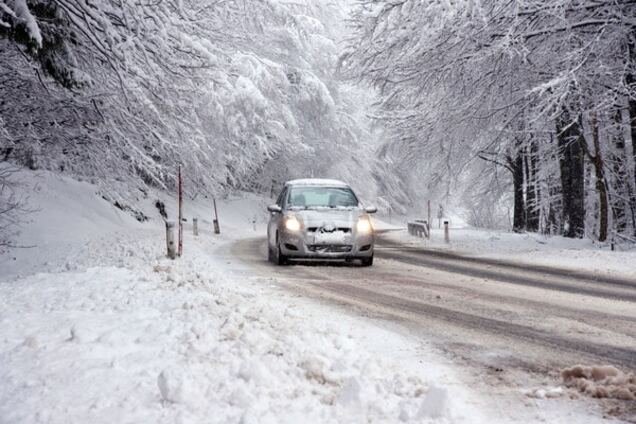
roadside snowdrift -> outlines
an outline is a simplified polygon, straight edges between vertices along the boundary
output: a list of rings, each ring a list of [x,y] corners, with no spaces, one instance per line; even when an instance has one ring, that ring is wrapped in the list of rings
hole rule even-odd
[[[444,243],[444,229],[432,228],[430,240],[409,235],[404,229],[392,231],[387,234],[390,239],[408,244],[473,256],[523,263],[584,271],[600,274],[621,276],[636,279],[636,269],[633,265],[636,261],[636,250],[611,251],[609,246],[596,243],[589,239],[573,239],[557,236],[550,237],[533,233],[520,234],[496,230],[480,229],[466,226],[457,219],[457,225],[450,228],[450,243]]]
[[[0,287],[2,301],[0,377],[4,383],[0,395],[0,416],[3,422],[104,422],[307,422],[422,421],[428,418],[450,419],[446,390],[432,389],[416,370],[398,370],[360,349],[359,341],[341,327],[327,323],[305,323],[303,310],[266,297],[266,293],[228,280],[215,271],[216,265],[201,257],[170,262],[135,246],[133,255],[122,258],[121,266],[92,267],[85,270],[53,274],[38,274]]]
[[[83,258],[91,253],[87,248],[87,244],[106,237],[115,232],[125,229],[138,229],[144,227],[129,214],[120,210],[96,195],[98,189],[93,185],[47,172],[33,172],[22,170],[15,177],[25,194],[21,197],[27,201],[26,208],[32,212],[23,217],[23,222],[20,223],[17,244],[20,248],[14,249],[0,255],[0,275],[3,279],[21,274],[25,275],[45,271],[60,271],[65,269],[68,258]]]

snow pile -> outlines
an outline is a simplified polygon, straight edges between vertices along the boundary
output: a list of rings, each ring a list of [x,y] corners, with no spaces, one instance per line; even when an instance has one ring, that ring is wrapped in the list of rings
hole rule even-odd
[[[563,380],[568,387],[572,387],[587,395],[598,398],[612,398],[626,400],[636,400],[636,375],[629,373],[625,373],[612,366],[584,366],[579,365],[562,370],[561,373]]]
[[[148,249],[120,255],[120,266],[99,266],[71,272],[37,274],[18,281],[0,283],[0,334],[4,334],[0,344],[0,421],[7,422],[148,422],[221,422],[376,421],[389,422],[449,419],[448,398],[445,389],[431,388],[417,373],[401,370],[381,361],[361,349],[356,339],[334,323],[307,324],[302,310],[293,305],[268,301],[265,292],[222,277],[216,265],[199,252],[190,259],[171,262]]]
[[[538,388],[530,390],[524,391],[525,395],[531,398],[540,399],[548,399],[557,398],[563,396],[564,392],[563,387],[557,386],[559,387],[554,387]]]

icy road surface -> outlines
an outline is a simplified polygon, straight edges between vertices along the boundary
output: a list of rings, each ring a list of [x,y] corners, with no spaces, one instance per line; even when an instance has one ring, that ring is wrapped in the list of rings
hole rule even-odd
[[[306,296],[339,305],[367,318],[382,320],[411,335],[432,342],[434,346],[455,362],[463,364],[477,387],[497,386],[503,392],[538,383],[561,384],[559,370],[578,364],[608,364],[627,371],[636,370],[636,282],[626,279],[594,276],[583,273],[539,267],[533,268],[488,259],[470,258],[403,245],[381,237],[376,248],[376,263],[371,269],[336,263],[301,262],[287,267],[277,267],[266,262],[266,245],[262,237],[234,243],[233,252],[262,276],[274,277],[282,287]],[[603,400],[607,410],[634,415],[634,402]]]

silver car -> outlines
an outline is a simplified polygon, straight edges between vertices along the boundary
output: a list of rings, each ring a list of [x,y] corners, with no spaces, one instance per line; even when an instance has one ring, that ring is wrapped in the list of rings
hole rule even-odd
[[[337,180],[304,179],[287,181],[275,204],[268,206],[270,217],[268,228],[268,259],[279,265],[287,264],[290,258],[301,259],[344,259],[349,261],[359,259],[364,267],[373,265],[375,235],[369,215],[378,211],[375,207],[363,208],[353,191],[346,183]]]

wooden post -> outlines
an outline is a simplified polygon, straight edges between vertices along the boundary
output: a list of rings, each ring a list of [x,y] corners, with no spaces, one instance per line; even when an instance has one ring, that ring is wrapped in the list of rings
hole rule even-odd
[[[450,242],[449,235],[449,223],[448,221],[444,221],[444,239],[446,243],[448,243]]]
[[[215,217],[213,220],[214,229],[214,233],[216,234],[220,234],[220,228],[218,218],[218,214],[217,210],[216,201],[214,197],[213,199],[214,209]]]
[[[194,236],[198,236],[198,218],[193,218],[193,232]]]
[[[429,199],[427,202],[427,218],[428,234],[427,238],[430,238],[431,222],[431,202]]]
[[[167,256],[171,259],[175,259],[176,255],[175,243],[174,236],[174,221],[170,220],[165,220],[166,230],[167,252]]]
[[[178,167],[178,256],[181,257],[183,252],[183,199],[182,192],[183,188],[182,173],[182,169],[180,164]]]

